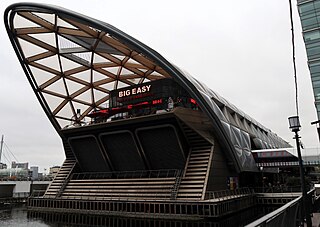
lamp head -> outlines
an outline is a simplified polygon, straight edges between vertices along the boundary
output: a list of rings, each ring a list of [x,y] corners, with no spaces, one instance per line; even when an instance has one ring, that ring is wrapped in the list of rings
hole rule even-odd
[[[296,132],[300,131],[300,127],[301,127],[299,119],[299,116],[293,116],[288,118],[289,122],[289,129],[293,130],[292,131],[292,132]]]

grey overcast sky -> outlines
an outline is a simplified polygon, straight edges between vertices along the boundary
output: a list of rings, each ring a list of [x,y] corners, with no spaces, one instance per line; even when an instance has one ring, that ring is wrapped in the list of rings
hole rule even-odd
[[[157,51],[171,62],[184,69],[246,113],[293,145],[293,133],[289,131],[287,118],[295,113],[294,99],[295,95],[294,88],[289,10],[288,0],[267,0],[191,1],[187,0],[181,1],[166,0],[154,2],[150,1],[128,0],[118,1],[102,0],[62,0],[46,1],[33,1],[36,2],[57,5],[106,22],[136,38]],[[0,45],[0,134],[4,134],[6,143],[17,158],[19,162],[28,162],[32,165],[39,166],[41,171],[54,165],[61,165],[64,159],[64,154],[61,141],[38,103],[11,47],[3,22],[0,22]],[[316,118],[311,82],[296,4],[293,0],[294,19],[299,92],[300,114],[302,127],[301,134],[303,143],[307,147],[319,147],[316,131],[316,127],[309,124]],[[8,0],[0,0],[1,19],[6,6],[20,1]],[[3,162],[9,162],[3,158]]]

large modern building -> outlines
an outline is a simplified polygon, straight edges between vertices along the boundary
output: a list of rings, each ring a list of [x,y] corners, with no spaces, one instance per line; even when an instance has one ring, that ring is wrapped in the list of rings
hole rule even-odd
[[[301,21],[302,29],[303,36],[306,48],[308,62],[312,83],[314,95],[315,105],[317,113],[318,121],[320,120],[320,0],[297,0],[298,4],[298,9]],[[319,138],[320,140],[320,128],[318,128]]]
[[[212,191],[230,189],[230,181],[233,188],[255,184],[251,174],[259,171],[251,150],[291,147],[288,143],[190,75],[165,59],[159,53],[111,25],[59,7],[28,3],[18,3],[7,8],[4,15],[6,28],[15,51],[34,92],[45,113],[63,141],[66,159],[52,183],[41,200],[33,200],[32,207],[48,207],[59,208],[70,205],[80,209],[88,206],[97,208],[130,210],[136,207],[137,201],[144,201],[142,210],[150,212],[146,205],[147,201],[170,201],[177,210],[181,201],[193,201],[197,207],[192,212],[204,212],[203,202],[209,201]],[[114,201],[125,201],[125,208],[119,205],[99,205],[91,203],[84,205],[83,201]],[[60,202],[72,198],[70,202]]]

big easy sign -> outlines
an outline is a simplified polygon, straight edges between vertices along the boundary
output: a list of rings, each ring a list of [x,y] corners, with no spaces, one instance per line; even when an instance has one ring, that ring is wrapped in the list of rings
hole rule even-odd
[[[148,85],[146,85],[135,87],[130,88],[125,90],[119,91],[118,92],[118,97],[121,98],[130,96],[135,95],[137,95],[145,93],[150,92],[151,88],[152,85],[150,84]]]

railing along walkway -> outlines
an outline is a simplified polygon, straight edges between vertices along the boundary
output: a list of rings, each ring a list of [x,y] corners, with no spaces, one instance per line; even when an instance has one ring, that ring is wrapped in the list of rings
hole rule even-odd
[[[73,173],[71,177],[72,180],[78,180],[99,179],[118,179],[147,178],[158,178],[175,177],[179,176],[180,173],[181,175],[181,170],[175,169],[165,169],[163,170],[149,170],[127,171],[123,171],[103,172],[99,172],[93,173],[89,172],[85,173]]]
[[[302,200],[302,196],[299,196],[299,197],[286,204],[274,211],[249,224],[245,226],[248,227],[263,227],[284,226],[296,226],[299,221],[300,217],[300,212],[298,212],[298,211],[301,206]],[[314,193],[316,189],[313,189],[308,192],[308,200],[311,201],[311,197]]]
[[[220,201],[222,200],[226,200],[242,196],[251,195],[253,195],[255,191],[249,188],[245,187],[246,188],[242,188],[231,190],[226,190],[214,191],[210,191],[206,192],[206,197],[205,195],[206,200],[216,200]]]
[[[271,187],[257,187],[253,188],[254,192],[257,193],[295,193],[300,192],[301,194],[301,186],[290,187],[284,186],[273,186]]]

